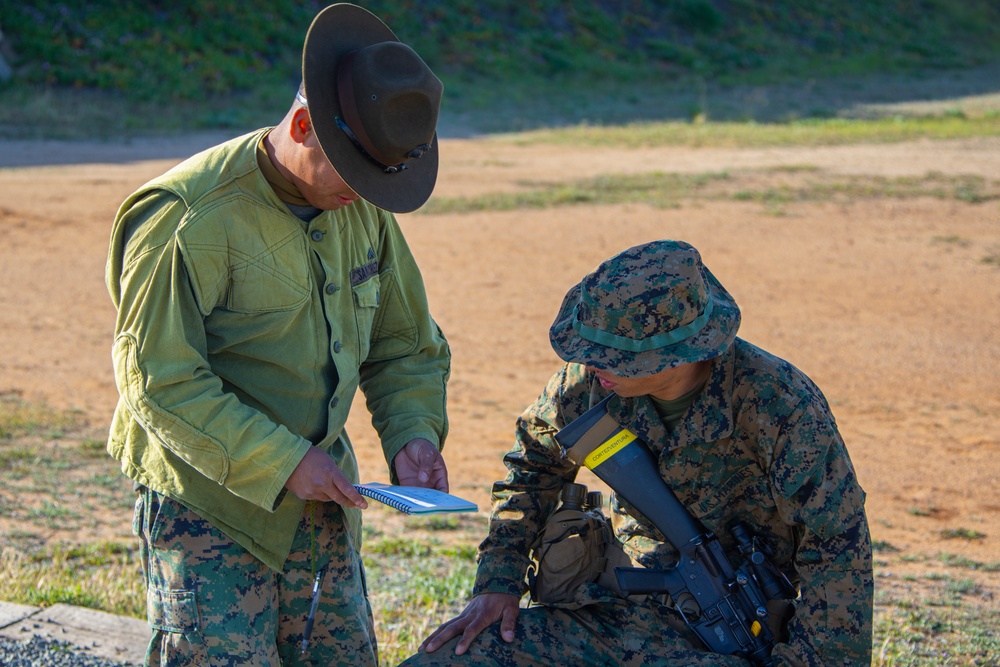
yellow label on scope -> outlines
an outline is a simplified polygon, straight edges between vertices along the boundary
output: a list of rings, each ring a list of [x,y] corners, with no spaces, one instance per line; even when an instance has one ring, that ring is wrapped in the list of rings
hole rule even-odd
[[[584,460],[586,467],[592,470],[601,464],[618,451],[636,439],[637,435],[626,429],[622,429],[614,434],[607,440],[593,450]]]

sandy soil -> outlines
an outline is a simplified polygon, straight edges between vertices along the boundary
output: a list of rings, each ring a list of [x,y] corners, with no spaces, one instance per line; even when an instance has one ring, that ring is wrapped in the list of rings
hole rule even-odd
[[[547,341],[547,328],[565,291],[604,258],[633,244],[662,237],[691,241],[745,310],[741,336],[795,363],[817,381],[831,401],[865,489],[874,539],[893,548],[880,551],[882,577],[896,578],[935,567],[937,554],[951,554],[996,564],[1000,552],[1000,264],[983,259],[1000,256],[1000,206],[925,198],[789,204],[780,217],[753,203],[692,202],[673,209],[615,205],[459,215],[406,215],[400,219],[424,272],[434,313],[450,339],[454,356],[450,396],[451,436],[445,451],[454,490],[487,508],[489,484],[505,474],[500,459],[511,443],[513,421],[559,364]],[[167,142],[134,141],[126,145],[4,142],[0,151],[0,392],[20,392],[27,398],[81,411],[96,428],[106,426],[116,399],[109,354],[114,315],[102,278],[111,219],[119,203],[138,185],[217,137],[203,135]],[[822,173],[871,175],[976,174],[992,180],[1000,176],[1000,139],[812,149],[724,150],[696,149],[579,149],[543,146],[524,147],[485,139],[442,140],[442,170],[436,197],[522,189],[521,181],[573,180],[599,174],[653,171],[697,172],[811,165]],[[350,424],[366,478],[382,479],[385,469],[360,402]],[[998,574],[976,573],[992,591],[1000,591]],[[948,530],[985,534],[980,539],[946,539]]]

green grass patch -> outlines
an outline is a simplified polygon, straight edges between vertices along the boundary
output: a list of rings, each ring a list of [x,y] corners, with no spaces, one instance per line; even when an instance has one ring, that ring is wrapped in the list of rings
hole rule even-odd
[[[4,476],[13,477],[21,476],[24,471],[31,468],[33,463],[39,459],[38,453],[33,447],[27,446],[14,446],[0,450],[0,469],[5,471]]]
[[[978,176],[931,173],[918,177],[893,177],[829,174],[798,168],[793,170],[767,169],[691,174],[656,172],[638,174],[606,175],[576,181],[551,183],[522,182],[523,191],[508,193],[495,193],[466,197],[434,197],[417,213],[422,214],[450,214],[489,211],[493,212],[581,205],[645,204],[662,208],[675,207],[690,201],[740,201],[760,203],[770,214],[783,215],[788,205],[798,202],[848,201],[879,199],[905,199],[928,197],[978,204],[1000,200],[1000,180],[988,180]]]
[[[966,578],[949,582],[946,586],[946,591],[956,595],[972,595],[980,593],[982,589],[974,580]]]
[[[985,539],[986,535],[973,529],[963,528],[955,528],[953,529],[945,529],[940,531],[940,534],[943,539],[960,539],[969,541]]]
[[[792,76],[815,78],[839,74],[972,66],[1000,55],[1000,9],[990,0],[945,1],[859,0],[848,3],[803,3],[792,0],[675,0],[632,0],[625,11],[615,3],[552,0],[512,3],[507,0],[371,0],[364,3],[444,77],[457,82],[476,78],[494,82],[516,81],[527,76],[548,79],[573,73],[585,80],[632,79],[643,83],[703,78],[731,83]],[[258,85],[297,79],[304,32],[322,4],[283,0],[220,0],[202,3],[124,3],[112,1],[25,3],[18,0],[0,0],[0,13],[20,77],[34,84],[119,91],[127,99],[169,101],[231,95]]]
[[[56,438],[67,429],[77,425],[78,417],[73,413],[56,411],[45,405],[34,404],[24,401],[18,393],[0,393],[0,442],[27,435],[48,435]],[[14,453],[10,455],[18,457],[23,455]]]
[[[884,540],[872,540],[872,548],[875,553],[890,553],[899,552],[900,550],[889,542]]]
[[[92,608],[126,616],[145,617],[145,595],[141,573],[137,558],[137,546],[113,541],[83,545],[57,544],[44,549],[24,551],[11,548],[0,548],[0,600],[43,607],[63,603]]]
[[[199,100],[177,100],[166,104],[156,101],[128,99],[115,92],[59,88],[24,84],[0,89],[0,137],[19,139],[93,140],[119,142],[142,136],[168,136],[196,131],[224,130],[235,136],[244,132],[276,123],[291,104],[297,84],[271,87],[265,86],[223,97],[209,97]]]
[[[470,597],[475,568],[474,552],[438,548],[416,541],[408,549],[401,549],[396,539],[387,544],[374,543],[364,550],[370,597],[376,619],[381,656],[384,664],[396,664],[415,652],[418,645],[437,625],[460,611]],[[0,601],[44,607],[64,603],[137,618],[145,618],[145,591],[136,542],[103,542],[83,545],[59,544],[38,550],[0,549]]]
[[[61,503],[45,500],[38,506],[27,512],[27,519],[34,524],[42,525],[48,528],[72,530],[75,526],[79,525],[81,515],[71,507]]]
[[[827,146],[872,143],[889,143],[922,139],[957,139],[987,136],[1000,136],[1000,114],[992,113],[978,116],[959,116],[947,115],[912,117],[899,116],[873,119],[807,119],[784,123],[726,122],[693,123],[679,122],[643,122],[614,126],[579,125],[571,127],[530,131],[511,135],[502,135],[497,139],[521,145],[549,144],[599,147],[603,146],[626,147],[754,148],[799,146]]]
[[[90,432],[77,412],[56,410],[48,406],[26,402],[16,395],[0,395],[0,539],[0,547],[31,549],[40,548],[49,540],[56,542],[71,540],[82,530],[110,530],[118,534],[127,534],[133,499],[130,483],[118,472],[119,464],[106,454],[104,441]]]
[[[449,198],[434,198],[418,212],[428,214],[461,213],[480,211],[507,211],[521,209],[535,209],[586,204],[644,203],[659,207],[675,207],[683,200],[694,197],[712,182],[728,180],[729,176],[725,173],[685,174],[654,172],[635,175],[610,175],[566,183],[543,183],[525,182],[526,191],[511,193],[496,193],[473,197]]]
[[[873,667],[939,667],[943,665],[1000,665],[1000,636],[995,631],[1000,625],[1000,612],[994,609],[982,609],[973,604],[957,606],[931,607],[922,605],[917,607],[891,606],[877,607],[874,634]]]
[[[971,246],[971,241],[957,235],[948,235],[946,236],[937,236],[933,237],[932,242],[939,244],[943,244],[961,248],[965,248]]]
[[[1000,561],[984,562],[979,561],[963,556],[953,554],[943,553],[937,556],[938,561],[949,567],[961,568],[989,572],[1000,572]]]

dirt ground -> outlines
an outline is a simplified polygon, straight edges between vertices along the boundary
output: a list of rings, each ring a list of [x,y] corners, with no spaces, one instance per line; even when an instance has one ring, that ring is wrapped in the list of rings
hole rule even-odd
[[[434,314],[450,339],[454,357],[450,396],[451,435],[445,450],[453,490],[488,508],[490,483],[504,475],[501,457],[511,444],[514,420],[560,363],[547,342],[547,329],[565,291],[604,258],[629,246],[661,237],[690,241],[743,307],[742,337],[794,362],[820,385],[831,402],[867,496],[873,539],[882,544],[880,576],[891,582],[935,568],[942,553],[995,564],[1000,560],[1000,239],[1000,208],[996,201],[977,204],[928,197],[789,204],[780,216],[753,202],[691,202],[668,210],[633,204],[445,215],[413,214],[399,217],[424,273]],[[26,399],[81,411],[97,429],[106,426],[117,398],[109,359],[114,313],[102,279],[110,224],[118,204],[137,186],[219,136],[199,135],[176,140],[135,141],[122,145],[7,141],[0,145],[0,393],[20,392]],[[527,146],[476,138],[441,141],[442,168],[435,196],[450,197],[520,189],[522,180],[557,181],[628,172],[751,172],[781,165],[816,168],[818,173],[916,177],[931,172],[1000,178],[1000,140],[922,141],[895,145],[739,150],[697,149],[618,149]],[[385,479],[385,470],[360,401],[349,425],[366,479]],[[988,589],[1000,593],[1000,574],[976,572]]]

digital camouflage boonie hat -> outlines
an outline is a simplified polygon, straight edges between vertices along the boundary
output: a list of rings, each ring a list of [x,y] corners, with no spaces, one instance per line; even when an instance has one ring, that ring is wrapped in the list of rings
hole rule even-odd
[[[647,376],[678,365],[712,359],[722,354],[733,343],[741,320],[740,311],[734,299],[703,264],[697,249],[681,241],[661,240],[632,247],[605,261],[568,292],[549,333],[552,347],[563,360],[588,365],[622,377]]]

